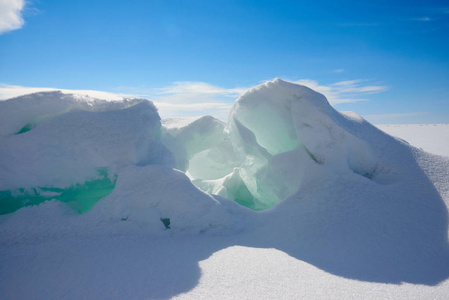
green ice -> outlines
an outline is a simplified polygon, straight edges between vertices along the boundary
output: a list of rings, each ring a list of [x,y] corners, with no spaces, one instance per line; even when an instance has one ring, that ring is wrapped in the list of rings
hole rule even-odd
[[[13,191],[8,190],[0,191],[0,214],[8,214],[26,206],[36,205],[48,200],[52,200],[55,199],[65,203],[77,212],[81,214],[91,209],[95,204],[99,200],[111,193],[115,186],[115,179],[111,180],[109,177],[107,168],[99,168],[97,171],[99,175],[99,178],[80,184],[73,185],[65,189],[49,187],[40,187],[29,189],[20,189]]]
[[[35,125],[34,125],[30,123],[27,124],[22,128],[21,129],[19,132],[16,133],[19,134],[25,133],[33,129],[34,127],[35,129]]]

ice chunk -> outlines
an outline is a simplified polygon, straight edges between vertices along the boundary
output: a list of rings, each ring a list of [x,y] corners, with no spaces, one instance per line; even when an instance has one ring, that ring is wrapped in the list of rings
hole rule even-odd
[[[208,157],[209,163],[216,164],[215,168],[224,168],[227,172],[229,169],[226,162],[233,160],[232,150],[224,133],[224,123],[221,121],[210,116],[206,116],[180,127],[173,126],[163,127],[162,138],[163,144],[173,153],[176,162],[175,167],[180,170],[186,172],[191,167],[193,172],[203,173],[202,167],[189,166],[193,163],[197,162],[199,157],[193,160],[194,156],[204,151],[208,151],[199,156]],[[223,160],[217,152],[221,152],[225,156],[229,156]],[[206,168],[211,169],[207,163],[199,162]],[[180,123],[184,125],[186,123]]]
[[[354,121],[340,114],[331,107],[324,96],[304,86],[276,79],[250,90],[238,99],[231,110],[226,128],[239,159],[240,177],[254,198],[258,208],[268,208],[296,193],[301,187],[302,179],[315,173],[321,173],[320,169],[341,174],[351,172],[379,182],[388,183],[393,177],[383,177],[381,173],[392,173],[390,169],[373,150],[373,146],[355,131],[363,125],[354,126]]]
[[[212,148],[200,152],[194,155],[189,161],[189,167],[186,172],[191,178],[200,179],[219,179],[229,174],[233,171],[235,164],[235,156],[231,145],[228,140],[224,140]]]
[[[255,201],[254,197],[248,189],[245,184],[242,180],[240,176],[239,168],[235,168],[232,173],[222,178],[213,180],[208,180],[196,179],[192,181],[198,188],[211,194],[218,195],[232,200],[244,206],[252,209],[257,211],[258,205]]]
[[[352,118],[340,114],[331,107],[324,96],[306,87],[277,79],[249,90],[237,100],[231,110],[226,126],[210,118],[199,119],[181,128],[167,129],[163,141],[175,154],[178,169],[185,171],[199,188],[210,193],[226,197],[255,210],[263,210],[273,206],[296,193],[303,186],[304,178],[328,172],[356,174],[380,183],[388,183],[395,179],[394,173],[388,165],[383,162],[368,141],[358,133],[354,122],[364,123],[363,119]]]

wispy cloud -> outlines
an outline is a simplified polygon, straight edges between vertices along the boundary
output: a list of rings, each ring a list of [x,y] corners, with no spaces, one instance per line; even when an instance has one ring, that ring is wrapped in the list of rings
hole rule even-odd
[[[344,27],[371,27],[380,25],[377,23],[359,23],[355,22],[357,23],[341,23],[337,24],[337,26]]]
[[[187,116],[191,117],[195,116],[212,115],[223,120],[227,119],[228,113],[232,105],[236,99],[249,89],[241,87],[235,88],[225,88],[207,83],[203,82],[196,82],[185,81],[181,82],[175,82],[165,87],[157,88],[140,88],[122,87],[118,88],[116,93],[88,90],[76,90],[49,88],[27,87],[12,85],[0,84],[0,99],[6,99],[35,92],[60,90],[65,93],[88,95],[95,98],[110,100],[115,100],[127,97],[143,97],[152,100],[158,108],[162,118]],[[331,104],[365,101],[367,95],[386,91],[387,87],[379,85],[369,85],[365,80],[356,80],[342,81],[327,85],[320,85],[317,81],[305,79],[295,81],[295,82],[309,87],[325,95]]]
[[[428,22],[433,20],[435,20],[429,17],[421,17],[419,18],[414,18],[413,20],[415,21]]]
[[[226,120],[230,108],[235,100],[251,87],[225,88],[202,82],[182,81],[184,82],[175,82],[166,87],[149,89],[121,88],[122,92],[147,98],[154,101],[160,112],[163,117],[182,116],[199,116],[208,114]],[[321,85],[316,81],[308,79],[294,81],[294,82],[307,86],[325,95],[331,104],[348,103],[362,101],[366,101],[368,95],[385,91],[389,88],[385,86],[379,85],[368,85],[366,80],[357,80],[343,81],[328,85]]]
[[[335,69],[331,72],[336,73],[343,73],[345,70],[341,68],[339,69]]]
[[[22,11],[25,5],[25,0],[0,0],[0,34],[21,28],[24,24],[24,21],[22,17]]]
[[[372,85],[364,84],[368,81],[358,79],[356,80],[342,81],[338,82],[328,85],[321,85],[317,82],[313,80],[305,79],[295,81],[295,82],[306,86],[311,88],[321,93],[326,96],[328,100],[331,104],[350,103],[362,101],[366,101],[367,100],[366,96],[372,94],[383,92],[388,90],[388,87],[381,85]]]
[[[221,102],[212,102],[190,103],[183,104],[179,103],[172,103],[157,101],[153,101],[157,108],[162,118],[181,117],[195,117],[207,115],[211,115],[222,120],[226,120],[233,103]]]
[[[225,88],[207,83],[203,82],[185,81],[180,82],[174,82],[170,85],[165,87],[148,89],[149,88],[121,88],[121,91],[147,98],[153,101],[158,108],[162,117],[191,116],[213,115],[215,117],[226,120],[230,109],[234,101],[249,88]]]
[[[414,17],[411,17],[409,20],[420,22],[429,22],[441,20],[441,19],[446,18],[449,13],[449,7],[444,7],[433,6],[429,7],[422,8],[418,11],[416,11]]]
[[[152,95],[166,102],[177,103],[196,103],[206,99],[210,101],[211,99],[219,101],[226,100],[223,98],[229,98],[234,99],[244,93],[249,88],[224,88],[216,86],[203,82],[193,82],[186,81],[182,82],[175,82],[171,85],[167,87],[159,88],[154,89]]]

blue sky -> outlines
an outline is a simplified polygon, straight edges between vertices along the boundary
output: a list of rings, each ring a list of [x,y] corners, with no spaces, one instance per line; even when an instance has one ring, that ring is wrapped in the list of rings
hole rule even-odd
[[[30,0],[25,3],[20,0],[5,0],[0,10],[0,97],[45,87],[72,90],[91,90],[147,97],[159,103],[162,116],[194,115],[206,112],[222,117],[235,99],[247,88],[277,77],[306,84],[324,93],[338,110],[353,110],[375,123],[449,123],[449,3],[445,1],[236,1],[231,0],[187,1],[160,0],[156,1],[82,1]]]

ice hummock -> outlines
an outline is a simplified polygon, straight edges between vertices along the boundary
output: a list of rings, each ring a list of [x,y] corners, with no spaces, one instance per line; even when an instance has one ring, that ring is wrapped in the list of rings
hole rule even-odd
[[[236,101],[230,112],[228,122],[222,125],[219,121],[210,117],[205,117],[179,128],[167,128],[162,140],[175,155],[178,168],[187,172],[196,186],[209,193],[226,197],[255,210],[262,210],[272,207],[297,192],[305,177],[313,177],[313,173],[321,169],[330,172],[338,171],[342,175],[354,173],[379,183],[386,184],[394,182],[400,173],[382,152],[377,149],[375,143],[370,143],[369,139],[358,132],[357,123],[361,123],[366,127],[366,122],[359,117],[344,116],[331,107],[324,96],[304,86],[289,83],[280,79],[276,79],[248,91]]]

